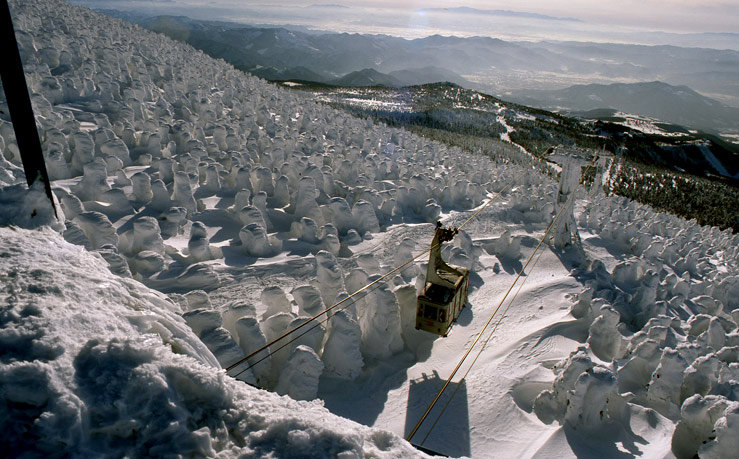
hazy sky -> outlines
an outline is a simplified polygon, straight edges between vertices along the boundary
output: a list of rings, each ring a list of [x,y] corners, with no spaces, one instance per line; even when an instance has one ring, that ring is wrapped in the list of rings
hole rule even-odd
[[[436,34],[465,36],[480,35],[512,40],[555,40],[604,41],[649,44],[669,44],[739,49],[739,0],[627,0],[604,2],[589,0],[508,1],[496,0],[427,0],[314,0],[274,2],[257,0],[69,0],[73,2],[99,8],[114,8],[154,14],[180,14],[199,19],[215,19],[255,24],[298,25],[316,29],[341,32],[380,33],[415,38]],[[553,20],[542,17],[478,14],[463,14],[442,9],[462,6],[484,10],[512,10],[522,13],[534,13],[555,18],[570,18],[578,21]],[[685,33],[721,32],[733,34],[710,39],[689,37]],[[317,8],[316,4],[340,5],[347,8]],[[670,36],[651,33],[668,32]]]
[[[631,26],[656,30],[675,32],[739,32],[739,0],[630,0],[608,1],[578,0],[550,0],[544,1],[520,0],[515,2],[490,0],[457,1],[379,0],[362,1],[358,0],[309,0],[307,1],[284,2],[302,6],[327,3],[359,7],[399,8],[413,10],[434,7],[440,8],[466,6],[480,9],[521,11],[538,13],[558,17],[574,17],[584,21],[623,26]],[[233,3],[262,4],[267,2],[241,0]]]

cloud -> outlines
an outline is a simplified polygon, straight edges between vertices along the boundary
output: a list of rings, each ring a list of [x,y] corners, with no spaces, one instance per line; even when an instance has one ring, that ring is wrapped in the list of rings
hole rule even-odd
[[[582,22],[580,19],[568,17],[558,17],[537,13],[519,11],[505,10],[498,10],[480,9],[463,6],[462,7],[444,8],[426,8],[425,11],[430,11],[445,12],[464,14],[490,15],[495,16],[518,17],[522,18],[539,19],[559,21]]]

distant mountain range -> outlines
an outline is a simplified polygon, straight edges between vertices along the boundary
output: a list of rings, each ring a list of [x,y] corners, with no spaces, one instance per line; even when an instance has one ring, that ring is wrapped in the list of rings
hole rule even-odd
[[[332,84],[343,86],[380,86],[397,87],[402,86],[405,84],[400,80],[390,75],[384,74],[370,68],[350,73],[340,78],[331,81]]]
[[[487,37],[461,37],[435,35],[411,40],[385,35],[366,35],[298,30],[294,28],[253,26],[235,23],[193,20],[185,17],[163,16],[153,17],[113,11],[106,12],[186,42],[211,55],[225,59],[242,69],[259,75],[277,72],[281,78],[291,78],[295,71],[301,79],[306,69],[320,76],[319,82],[328,82],[354,72],[370,69],[389,75],[399,71],[432,68],[444,73],[445,80],[467,87],[498,95],[520,89],[556,89],[585,81],[604,84],[617,82],[662,81],[672,85],[683,85],[739,108],[739,51],[727,50],[580,42],[513,42]],[[394,76],[404,84],[421,84],[417,76]]]
[[[411,40],[391,36],[308,32],[278,27],[249,26],[236,23],[194,20],[180,16],[144,17],[133,13],[107,12],[188,43],[212,56],[224,59],[243,70],[273,81],[297,80],[348,86],[404,86],[447,81],[525,104],[551,109],[558,108],[575,111],[609,108],[655,117],[668,122],[715,132],[728,129],[736,132],[739,128],[735,109],[722,103],[739,106],[739,51],[725,50],[572,42],[510,42],[488,37],[450,37],[437,35]],[[577,81],[593,81],[599,84],[577,85],[564,89],[556,89]],[[613,81],[663,81],[651,83],[606,84]],[[702,96],[695,91],[713,96],[721,101]],[[505,11],[490,10],[498,15]]]
[[[350,9],[347,6],[339,4],[312,4],[307,7],[309,8],[326,8],[337,9],[335,8],[344,9]]]
[[[357,87],[372,86],[401,87],[440,82],[455,82],[460,85],[468,86],[473,84],[461,77],[447,70],[434,67],[429,67],[417,69],[406,69],[385,74],[373,69],[368,68],[348,73],[338,78],[334,78],[326,73],[318,73],[302,66],[279,70],[269,67],[262,67],[249,70],[250,73],[274,82],[293,81],[313,82],[339,86],[353,86]]]
[[[179,16],[161,16],[150,18],[139,18],[125,14],[124,19],[132,20],[147,28],[188,43],[212,56],[225,59],[238,68],[273,81],[301,80],[330,84],[353,86],[402,86],[446,81],[468,86],[473,84],[456,73],[445,68],[427,64],[428,59],[386,58],[380,60],[397,62],[397,65],[382,65],[376,57],[390,53],[406,40],[400,38],[367,36],[355,34],[332,34],[320,35],[298,32],[282,28],[251,27],[232,23],[199,21]]]
[[[387,74],[368,68],[346,74],[342,77],[335,79],[326,81],[327,84],[342,86],[375,86],[398,87],[419,85],[442,82],[453,82],[462,86],[470,86],[473,84],[453,72],[437,67],[423,67],[425,68],[407,69],[394,71]],[[320,81],[318,80],[312,80],[308,79],[308,81]]]
[[[655,81],[642,83],[604,85],[600,84],[578,85],[559,90],[532,90],[516,92],[508,99],[521,104],[552,110],[563,110],[571,113],[577,111],[581,112],[599,109],[614,109],[625,113],[638,114],[652,117],[668,122],[709,132],[716,132],[722,129],[730,129],[739,130],[739,108],[733,108],[700,94],[686,86],[674,86],[663,82]]]

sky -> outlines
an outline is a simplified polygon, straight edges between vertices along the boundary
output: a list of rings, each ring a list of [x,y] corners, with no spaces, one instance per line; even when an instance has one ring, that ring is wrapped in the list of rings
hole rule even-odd
[[[70,0],[71,2],[99,8],[113,8],[160,14],[184,15],[199,19],[217,19],[255,24],[294,25],[339,32],[380,33],[411,38],[418,38],[435,34],[465,36],[479,35],[511,40],[564,40],[656,44],[673,44],[681,46],[701,46],[739,49],[739,8],[736,0],[709,0],[701,2],[682,0],[623,0],[615,2],[595,2],[591,0],[511,1],[473,1],[317,0],[270,3],[263,0],[136,0]],[[718,31],[727,35],[707,41],[705,36],[697,40],[687,35]],[[484,12],[516,10],[517,16],[484,14]],[[483,10],[472,14],[463,14],[453,9],[461,7]],[[315,5],[338,5],[342,7],[319,7]]]
[[[634,27],[673,32],[739,32],[739,7],[736,0],[707,0],[699,2],[692,0],[624,0],[609,2],[597,2],[590,0],[554,0],[544,1],[521,0],[516,2],[480,0],[464,1],[420,1],[376,0],[369,1],[347,0],[309,0],[300,2],[284,2],[299,6],[308,6],[314,4],[337,4],[354,7],[369,7],[411,10],[420,10],[426,8],[451,8],[463,6],[485,10],[512,10],[543,14],[555,17],[573,17],[588,22],[626,27]],[[235,4],[258,4],[266,2],[223,0]]]

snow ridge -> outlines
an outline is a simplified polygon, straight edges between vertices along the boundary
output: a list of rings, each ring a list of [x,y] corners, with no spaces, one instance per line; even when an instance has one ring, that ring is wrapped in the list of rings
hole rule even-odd
[[[212,456],[221,451],[229,456],[274,454],[280,456],[346,457],[416,455],[417,451],[391,434],[362,426],[330,414],[318,403],[295,402],[239,383],[219,372],[217,360],[182,320],[178,306],[137,282],[110,273],[101,257],[66,242],[52,230],[0,229],[0,266],[5,276],[3,284],[0,344],[4,350],[0,362],[0,414],[5,440],[0,448],[5,458],[32,452],[48,455]]]

